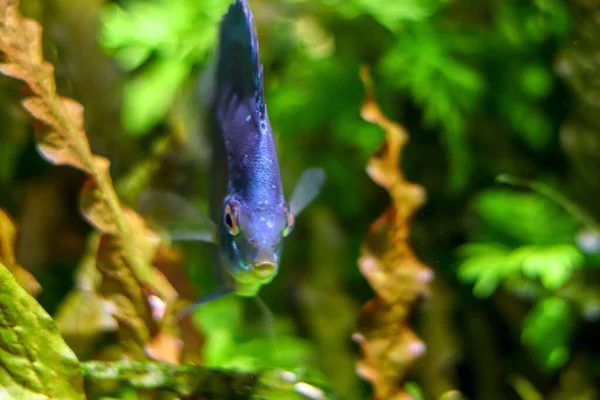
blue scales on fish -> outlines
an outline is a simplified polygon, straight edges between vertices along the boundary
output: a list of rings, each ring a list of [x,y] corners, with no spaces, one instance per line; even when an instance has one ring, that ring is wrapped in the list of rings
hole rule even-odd
[[[214,64],[207,71],[209,84],[204,89],[203,94],[208,114],[205,122],[213,147],[211,155],[210,218],[202,215],[190,204],[175,194],[147,191],[140,198],[139,211],[167,231],[172,240],[191,240],[215,243],[213,262],[217,263],[223,283],[223,288],[199,300],[188,309],[227,293],[234,292],[242,296],[256,296],[262,286],[272,281],[279,269],[284,239],[292,232],[296,218],[318,194],[325,180],[325,172],[319,168],[308,169],[302,175],[288,203],[283,196],[277,151],[264,97],[263,70],[259,57],[258,40],[254,19],[247,0],[236,0],[229,8],[221,23],[217,56]]]

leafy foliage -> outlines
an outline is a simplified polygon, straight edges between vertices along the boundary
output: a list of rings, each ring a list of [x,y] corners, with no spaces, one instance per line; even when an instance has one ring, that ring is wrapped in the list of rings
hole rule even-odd
[[[206,335],[206,341],[203,351],[203,359],[207,366],[246,370],[258,370],[268,368],[294,369],[297,365],[307,365],[312,355],[310,348],[306,342],[282,331],[254,338],[245,336],[242,299],[234,297],[227,297],[219,301],[209,303],[198,311],[194,317]],[[266,315],[261,317],[267,322]],[[276,347],[280,347],[279,352]]]
[[[470,158],[468,134],[471,129],[467,121],[471,116],[485,112],[480,105],[489,101],[497,102],[495,110],[499,110],[499,118],[508,120],[512,127],[523,136],[531,147],[544,148],[550,139],[550,123],[540,110],[539,102],[550,95],[552,84],[551,71],[546,67],[527,61],[520,61],[520,65],[505,62],[536,49],[537,42],[564,36],[567,26],[566,10],[560,2],[534,2],[530,5],[525,6],[515,1],[506,1],[495,10],[494,23],[486,27],[474,27],[476,35],[467,34],[473,27],[457,25],[453,30],[441,22],[441,8],[420,24],[415,24],[395,31],[398,36],[395,44],[381,60],[380,68],[388,84],[410,92],[412,97],[423,109],[423,116],[426,126],[441,127],[445,135],[452,168],[450,187],[454,191],[464,189],[469,173]],[[477,66],[493,62],[493,68],[485,76]],[[514,82],[519,82],[518,90],[507,90]]]
[[[547,298],[537,303],[535,307],[531,310],[524,323],[522,335],[522,339],[532,350],[537,359],[547,368],[554,369],[562,366],[569,360],[569,341],[573,330],[574,324],[573,318],[568,304],[563,300],[559,298]]]
[[[135,0],[126,2],[125,7],[115,4],[107,6],[103,18],[104,22],[100,40],[101,45],[116,59],[125,70],[136,70],[154,54],[156,60],[125,85],[123,95],[123,109],[122,120],[125,127],[131,134],[140,136],[147,133],[152,126],[161,121],[172,106],[182,84],[187,78],[193,66],[205,63],[208,55],[212,50],[217,35],[217,24],[229,4],[228,0],[214,0],[199,2],[190,0],[162,1],[150,2]]]
[[[96,263],[100,234],[94,234],[89,237],[86,251],[75,274],[76,290],[72,290],[63,300],[54,316],[55,322],[68,345],[80,356],[88,354],[89,350],[103,333],[118,331],[118,326],[106,302],[99,293],[99,288],[103,277],[96,267]]]
[[[578,225],[574,218],[557,204],[536,193],[518,193],[500,190],[484,192],[476,198],[473,204],[482,220],[483,228],[475,232],[475,237],[482,241],[463,246],[459,251],[460,257],[464,259],[459,268],[459,277],[466,282],[475,282],[474,293],[480,296],[489,296],[495,291],[499,284],[508,279],[521,276],[533,279],[539,278],[546,289],[552,291],[560,288],[570,280],[575,269],[584,266],[584,256],[576,245],[575,240]],[[493,238],[501,240],[504,244],[483,242]]]
[[[242,374],[233,375],[223,371],[208,369],[202,366],[190,365],[175,365],[156,363],[130,361],[129,360],[111,363],[91,362],[81,365],[85,376],[92,379],[127,382],[130,387],[145,389],[162,389],[186,398],[192,398],[199,395],[205,398],[223,398],[239,400],[250,398],[262,398],[267,397],[294,400],[300,400],[308,398],[326,398],[330,396],[328,389],[306,382],[302,373],[282,378],[277,370],[265,371],[258,376],[254,374]]]
[[[453,53],[453,42],[461,38],[446,37],[446,33],[427,26],[416,26],[410,32],[402,33],[395,46],[381,60],[380,69],[393,87],[409,91],[414,99],[424,110],[423,118],[427,127],[442,126],[447,136],[447,141],[454,170],[451,187],[464,187],[468,172],[467,133],[467,116],[481,100],[485,87],[483,77],[472,67],[456,59]]]
[[[483,232],[479,233],[483,239],[486,235],[505,238],[509,241],[520,243],[527,243],[543,245],[557,243],[572,242],[578,228],[578,224],[570,214],[558,204],[552,200],[536,193],[526,192],[516,192],[508,190],[490,190],[481,193],[473,202],[474,208],[482,219],[483,225]]]
[[[544,246],[529,245],[510,250],[500,245],[483,243],[466,245],[461,248],[460,255],[465,260],[460,264],[459,276],[464,282],[475,283],[473,291],[475,295],[482,297],[490,296],[504,280],[521,275],[531,279],[539,278],[546,289],[551,290],[559,289],[570,280],[575,269],[583,265],[584,257],[576,246],[568,244]]]
[[[76,356],[63,340],[53,320],[43,309],[18,283],[6,267],[0,263],[0,281],[2,285],[0,297],[0,393],[4,398],[27,399],[67,398],[72,399],[84,399],[83,381]]]
[[[26,109],[43,123],[36,131],[39,151],[51,162],[73,166],[90,175],[81,192],[80,205],[85,217],[100,231],[100,235],[90,240],[91,263],[82,265],[81,278],[89,281],[87,287],[80,289],[96,291],[112,304],[110,313],[117,323],[121,353],[129,358],[141,360],[151,357],[173,363],[180,362],[179,340],[175,335],[174,320],[169,313],[177,294],[162,274],[151,266],[159,243],[156,235],[146,227],[145,222],[132,210],[120,206],[109,175],[109,160],[91,153],[83,127],[83,108],[74,100],[59,97],[56,93],[52,68],[41,56],[41,28],[35,21],[22,18],[18,11],[18,4],[0,3],[0,31],[3,35],[0,48],[5,54],[8,62],[0,67],[5,74],[22,79],[29,85],[34,95],[23,102]],[[2,250],[13,264],[13,270],[18,273],[21,269],[14,261],[12,250],[15,230],[9,217],[1,219],[7,249]],[[96,309],[98,322],[106,312],[98,297],[75,293],[70,298],[89,302],[82,307]],[[247,355],[253,354],[256,359],[265,348],[260,342],[249,343],[244,350]],[[105,330],[111,330],[114,326],[104,323],[98,323],[85,332],[95,336]],[[304,390],[321,391],[305,382],[299,382],[292,387],[298,395]],[[11,314],[6,318],[5,329],[15,329],[15,315]],[[245,383],[232,382],[233,390],[249,391]],[[82,310],[81,305],[71,302],[66,309],[71,312]],[[97,380],[101,374],[93,375],[102,368],[98,367],[87,375]],[[66,316],[59,321],[68,329],[71,324]],[[150,370],[153,364],[138,364],[139,368]],[[39,385],[51,384],[47,378],[41,378]],[[56,327],[52,325],[59,341],[64,345]],[[210,396],[222,396],[224,391],[220,389]],[[242,376],[225,375],[225,379],[232,380]],[[286,361],[286,365],[296,365],[292,354],[292,361]],[[95,265],[101,279],[91,269]],[[207,376],[212,381],[218,372]],[[5,376],[17,375],[13,370]],[[45,367],[49,366],[49,361],[44,359]],[[252,368],[265,368],[261,364]],[[77,374],[79,365],[75,359]]]
[[[82,191],[80,203],[84,217],[104,234],[100,240],[97,265],[104,277],[101,293],[116,305],[114,317],[118,320],[124,344],[129,354],[137,358],[144,357],[143,349],[149,339],[150,334],[161,321],[155,321],[151,316],[151,309],[146,291],[151,287],[167,301],[174,300],[173,290],[166,280],[156,279],[157,273],[151,270],[149,263],[153,255],[153,246],[148,240],[149,232],[134,211],[122,210],[109,175],[110,161],[91,152],[83,126],[83,107],[73,99],[59,97],[56,91],[52,66],[43,59],[41,44],[41,26],[33,20],[21,18],[18,11],[18,4],[3,2],[0,6],[0,48],[7,57],[8,62],[0,66],[0,72],[18,78],[26,82],[34,95],[24,100],[23,105],[31,114],[46,125],[37,129],[36,138],[41,154],[53,163],[70,165],[91,175]]]
[[[492,190],[481,193],[472,203],[481,218],[483,226],[473,235],[480,240],[496,239],[496,242],[475,242],[462,246],[458,251],[462,260],[457,274],[463,282],[474,283],[473,293],[481,298],[491,296],[501,284],[518,292],[524,285],[517,283],[524,279],[539,280],[546,291],[554,294],[571,281],[576,270],[585,266],[585,258],[575,241],[579,222],[556,202],[535,192],[521,193],[503,190]],[[549,369],[559,368],[568,360],[569,354],[568,342],[572,332],[572,311],[568,303],[560,297],[544,297],[539,300],[526,318],[521,336],[523,343],[529,347],[543,366]]]
[[[276,137],[286,195],[306,167],[323,166],[329,179],[317,203],[299,218],[285,249],[279,279],[260,293],[272,313],[271,320],[253,303],[229,296],[201,308],[194,317],[176,322],[172,313],[214,286],[208,247],[186,242],[167,249],[126,204],[135,204],[141,192],[150,186],[174,191],[204,207],[208,201],[204,173],[207,140],[197,128],[198,104],[188,94],[197,92],[197,79],[212,58],[218,23],[230,0],[23,0],[22,11],[45,27],[43,43],[37,25],[28,20],[15,24],[14,13],[2,14],[1,39],[4,71],[26,78],[26,87],[11,78],[0,81],[0,205],[16,218],[0,218],[0,260],[31,293],[44,286],[36,298],[55,320],[68,345],[82,362],[87,398],[187,397],[192,389],[205,398],[227,398],[219,388],[274,397],[334,397],[326,389],[329,381],[344,400],[367,399],[370,386],[356,377],[351,333],[360,304],[375,296],[360,312],[358,335],[363,356],[359,369],[376,386],[375,395],[387,389],[401,398],[436,399],[587,399],[599,397],[596,343],[600,313],[600,230],[598,222],[600,121],[597,53],[600,19],[597,5],[585,0],[480,1],[384,0],[250,0],[258,28],[269,112]],[[379,107],[412,132],[400,159],[386,158],[397,148],[384,146],[387,130],[360,118],[364,89],[357,72],[364,63],[372,66]],[[392,223],[416,210],[412,197],[392,196],[404,213],[381,212],[389,208],[388,189],[403,176],[427,189],[428,201],[407,225]],[[35,150],[34,131],[46,160],[64,162],[85,172],[48,165]],[[493,186],[498,175],[523,177],[501,181],[527,190]],[[33,124],[14,98],[22,96],[38,122]],[[429,276],[412,251],[435,271],[435,281],[427,286]],[[396,232],[398,254],[389,255],[390,232]],[[77,201],[94,228],[91,233],[77,211]],[[56,92],[77,98],[86,108],[73,101],[58,97]],[[14,11],[15,0],[0,0]],[[413,311],[430,290],[433,296]],[[51,63],[41,59],[41,45]],[[369,161],[375,151],[379,165]]]
[[[584,256],[576,245],[574,239],[576,235],[578,224],[571,215],[554,202],[536,193],[522,193],[500,190],[482,192],[474,201],[474,206],[482,220],[483,228],[474,233],[479,241],[494,238],[502,238],[505,244],[514,248],[491,243],[475,243],[464,246],[460,251],[461,257],[465,259],[459,270],[462,279],[471,282],[476,280],[475,293],[484,296],[490,295],[503,280],[522,274],[529,278],[540,278],[543,285],[549,290],[555,290],[563,286],[571,277],[574,270],[584,265]]]

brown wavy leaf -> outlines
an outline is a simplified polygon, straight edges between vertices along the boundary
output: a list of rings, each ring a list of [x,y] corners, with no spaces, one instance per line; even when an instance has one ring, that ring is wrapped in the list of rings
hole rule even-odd
[[[113,315],[119,326],[119,339],[126,353],[134,359],[144,359],[143,345],[149,341],[151,328],[155,325],[152,319],[150,305],[147,300],[147,295],[135,279],[128,263],[123,255],[120,242],[113,235],[105,234],[101,236],[97,259],[97,268],[102,274],[103,279],[100,288],[100,292],[114,303],[115,307]]]
[[[4,210],[0,209],[0,263],[7,267],[7,268],[14,276],[17,282],[31,295],[35,297],[40,293],[41,289],[40,285],[32,274],[18,264],[14,252],[17,233],[16,225],[10,217]]]
[[[180,363],[189,364],[202,364],[202,350],[205,338],[193,323],[191,315],[178,320],[178,334],[180,342],[172,342],[169,347],[164,345],[164,340],[151,343],[146,351],[156,360],[161,360],[171,362],[177,359]],[[185,272],[185,260],[181,253],[174,249],[161,245],[158,249],[155,255],[154,264],[159,271],[165,275],[183,299],[194,299],[199,297],[197,289],[190,281]],[[180,300],[178,306],[185,306],[189,302]],[[165,331],[164,335],[169,335]]]
[[[416,302],[429,294],[428,284],[433,277],[432,271],[415,258],[409,243],[410,218],[425,201],[425,190],[420,186],[406,181],[400,169],[401,152],[408,140],[408,134],[401,126],[385,117],[376,103],[368,70],[364,67],[360,74],[366,89],[366,97],[361,110],[363,119],[378,125],[386,132],[386,139],[378,151],[370,159],[367,166],[367,172],[374,181],[388,191],[393,202],[386,212],[373,223],[363,244],[358,262],[361,271],[378,296],[364,305],[360,312],[354,337],[361,347],[362,358],[358,363],[358,372],[373,385],[375,399],[411,399],[410,395],[402,389],[403,380],[410,367],[425,351],[425,345],[409,327],[409,317]]]
[[[84,129],[83,118],[83,106],[75,100],[58,96],[56,89],[52,66],[43,59],[41,40],[42,27],[36,22],[22,17],[18,11],[18,2],[14,1],[0,0],[0,50],[4,55],[7,62],[0,65],[0,70],[3,74],[23,80],[30,88],[33,96],[24,100],[23,105],[32,116],[44,123],[44,127],[36,131],[36,140],[40,151],[51,163],[69,165],[82,170],[90,175],[103,194],[94,199],[105,204],[94,206],[103,210],[103,215],[83,210],[92,224],[105,233],[115,233],[122,239],[126,238],[129,232],[123,218],[120,205],[110,180],[108,160],[92,154]],[[116,229],[104,231],[107,227],[106,219],[110,219]]]
[[[85,255],[81,260],[75,275],[76,288],[67,294],[54,316],[54,320],[66,342],[80,359],[90,359],[95,345],[105,332],[117,332],[117,324],[111,313],[112,306],[103,298],[98,293],[102,277],[96,266],[96,260],[101,233],[95,232],[88,236]]]
[[[163,319],[153,318],[153,309],[150,303],[151,296],[161,298],[169,311],[177,295],[164,276],[152,268],[151,262],[156,246],[155,236],[147,229],[139,216],[130,210],[123,210],[112,184],[109,172],[110,163],[107,159],[92,154],[84,128],[83,106],[75,100],[57,95],[52,65],[44,60],[42,50],[42,28],[37,22],[21,17],[18,8],[18,1],[0,0],[0,50],[4,55],[5,63],[0,65],[0,72],[22,80],[28,84],[33,96],[24,100],[23,105],[31,115],[44,124],[36,132],[36,140],[41,154],[52,163],[69,165],[82,170],[91,176],[84,188],[80,203],[83,214],[89,222],[102,232],[97,257],[96,266],[104,278],[99,293],[114,304],[114,317],[118,321],[120,337],[130,356],[137,358],[142,357],[150,336],[158,332]]]
[[[92,177],[87,180],[82,189],[79,201],[80,208],[87,221],[94,225],[102,232],[112,234],[118,234],[119,230],[118,226],[111,213],[105,195],[99,187],[95,179]],[[108,171],[110,164],[109,160],[101,157],[97,157],[96,162],[103,170]]]
[[[84,144],[88,146],[83,127],[83,106],[75,100],[68,98],[60,98],[57,103],[52,103],[41,97],[33,97],[23,100],[23,106],[29,113],[50,128],[49,130],[43,129],[36,130],[36,139],[39,151],[51,163],[69,165],[91,174],[95,172],[88,163],[91,158],[91,153],[80,152],[78,147]],[[67,120],[71,122],[72,134],[59,131],[68,127]],[[59,109],[63,114],[56,113]],[[51,108],[55,105],[56,109]]]
[[[113,314],[119,325],[119,335],[121,344],[128,355],[133,358],[140,359],[145,358],[146,354],[145,349],[153,336],[160,334],[160,329],[165,317],[165,307],[172,305],[177,297],[177,294],[164,277],[157,269],[152,269],[150,281],[154,284],[150,286],[138,281],[133,273],[134,269],[122,250],[121,243],[115,235],[103,234],[100,240],[97,259],[97,267],[103,278],[102,283],[99,289],[101,294],[110,299],[116,306]],[[124,209],[124,215],[133,234],[129,240],[134,250],[134,256],[145,265],[150,265],[159,243],[159,238],[145,224],[142,218],[130,209]]]
[[[146,354],[154,360],[174,364],[179,364],[183,345],[182,341],[173,335],[161,330],[157,335],[156,334],[150,343],[146,348]]]

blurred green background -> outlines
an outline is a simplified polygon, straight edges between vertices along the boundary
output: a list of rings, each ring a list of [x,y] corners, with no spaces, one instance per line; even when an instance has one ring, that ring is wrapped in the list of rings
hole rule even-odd
[[[408,180],[425,186],[429,201],[415,218],[410,237],[418,257],[435,271],[432,297],[416,311],[412,325],[427,344],[427,354],[410,373],[408,388],[419,399],[438,398],[445,390],[458,389],[471,399],[597,399],[600,379],[600,228],[600,174],[600,3],[583,0],[255,0],[251,2],[259,34],[268,109],[277,140],[284,188],[288,196],[305,167],[323,166],[329,178],[322,195],[300,218],[286,245],[280,274],[260,295],[275,315],[271,322],[254,302],[229,296],[200,308],[195,317],[205,334],[202,357],[206,365],[250,369],[273,367],[305,370],[329,383],[343,399],[366,399],[370,388],[354,374],[358,348],[350,341],[359,307],[374,295],[355,264],[369,224],[389,205],[388,195],[367,177],[364,164],[385,137],[381,129],[362,120],[359,111],[365,93],[358,74],[361,65],[371,65],[378,99],[384,111],[407,128],[411,136],[401,166]],[[204,208],[206,201],[206,149],[198,129],[193,94],[199,77],[214,53],[218,24],[230,0],[23,0],[23,11],[43,24],[45,56],[55,65],[60,94],[82,101],[92,150],[111,159],[111,172],[122,202],[135,206],[138,193],[151,186],[175,191]],[[39,279],[44,289],[38,300],[52,315],[74,283],[74,271],[84,254],[89,228],[78,213],[77,196],[85,176],[74,170],[47,164],[35,150],[30,120],[19,107],[18,82],[0,77],[0,204],[17,219],[21,232],[16,257]],[[201,244],[178,244],[187,273],[177,277],[193,296],[213,285],[208,248]],[[501,173],[534,182],[533,188],[502,184],[495,180]]]

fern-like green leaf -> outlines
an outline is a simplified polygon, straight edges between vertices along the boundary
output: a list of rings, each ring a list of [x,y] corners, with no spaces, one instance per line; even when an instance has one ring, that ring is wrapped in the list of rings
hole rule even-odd
[[[539,279],[544,287],[551,291],[559,289],[567,283],[575,270],[583,265],[584,257],[575,245],[567,244],[548,246],[523,246],[511,251],[510,249],[502,245],[491,243],[473,243],[460,247],[459,256],[462,260],[458,269],[458,275],[460,280],[466,283],[474,283],[473,293],[479,297],[489,297],[505,279],[523,276],[533,279]]]
[[[504,246],[493,243],[473,243],[461,247],[459,250],[459,255],[463,260],[460,265],[458,271],[458,275],[460,280],[465,283],[474,283],[473,292],[475,296],[483,298],[492,295],[506,277],[519,272],[514,265],[507,262],[510,253],[510,249]]]
[[[582,267],[584,260],[584,256],[575,245],[567,244],[541,247],[537,246],[522,246],[511,253],[511,260],[515,265],[519,265],[526,277],[533,278],[539,278],[546,289],[551,290],[555,290],[560,288],[569,281],[575,269]]]
[[[469,171],[469,154],[467,136],[468,128],[467,117],[477,106],[485,91],[485,81],[477,70],[458,58],[453,51],[454,41],[447,32],[440,32],[428,24],[411,25],[411,29],[398,36],[396,43],[382,59],[378,67],[389,86],[409,92],[416,103],[422,107],[424,112],[423,116],[425,125],[442,130],[449,153],[451,170],[450,177],[450,187],[455,190],[460,190],[465,186]]]

